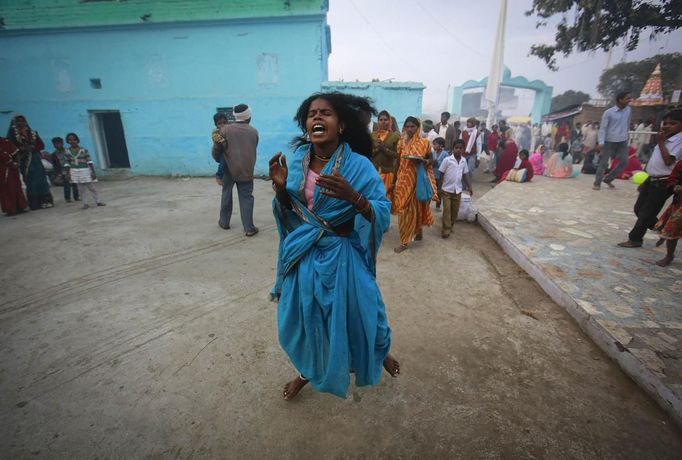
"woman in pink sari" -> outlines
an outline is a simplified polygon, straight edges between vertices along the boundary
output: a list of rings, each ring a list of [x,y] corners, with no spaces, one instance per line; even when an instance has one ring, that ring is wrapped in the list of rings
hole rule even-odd
[[[572,156],[569,152],[569,147],[567,143],[560,143],[558,151],[554,153],[547,163],[545,172],[545,176],[555,178],[570,178],[574,177],[573,172],[573,161]]]
[[[544,145],[539,145],[535,152],[529,157],[529,161],[532,166],[535,175],[541,175],[544,173],[545,167],[544,163],[543,158],[545,151]]]

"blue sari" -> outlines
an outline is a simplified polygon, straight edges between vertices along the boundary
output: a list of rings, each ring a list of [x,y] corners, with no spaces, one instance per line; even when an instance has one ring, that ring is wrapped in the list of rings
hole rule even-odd
[[[345,398],[350,381],[349,372],[354,369],[356,386],[378,384],[384,360],[390,349],[391,331],[388,325],[383,300],[375,279],[376,255],[383,236],[390,224],[390,202],[386,197],[383,182],[369,159],[353,152],[345,142],[339,146],[320,173],[331,174],[333,167],[360,193],[369,200],[374,214],[370,222],[359,214],[351,203],[321,194],[319,187],[315,187],[312,212],[306,206],[304,187],[310,161],[310,144],[302,146],[287,158],[288,169],[287,190],[293,209],[287,209],[274,199],[273,210],[280,235],[277,275],[273,296],[278,297],[278,323],[279,341],[295,367],[318,390]],[[340,236],[332,229],[354,218],[354,229],[349,236]]]

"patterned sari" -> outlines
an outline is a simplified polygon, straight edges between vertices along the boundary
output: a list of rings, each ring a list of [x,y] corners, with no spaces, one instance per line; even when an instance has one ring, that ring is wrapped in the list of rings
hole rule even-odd
[[[28,205],[22,189],[17,160],[14,147],[7,139],[0,137],[0,204],[3,212],[9,215],[13,215],[23,211]]]
[[[661,238],[674,240],[682,237],[682,194],[678,192],[673,195],[673,199],[671,203],[658,220],[655,229],[660,232]],[[674,190],[675,186],[682,185],[682,160],[679,160],[676,164],[667,180],[667,186],[670,190]]]
[[[419,202],[416,197],[416,161],[405,157],[406,155],[424,157],[431,151],[431,145],[428,139],[421,138],[418,133],[406,142],[401,138],[398,144],[399,159],[396,185],[394,190],[393,209],[394,214],[398,214],[398,224],[401,244],[408,244],[420,232],[423,225],[431,226],[434,222],[430,207],[430,202]],[[433,200],[437,202],[437,190],[431,161],[425,167],[434,193]]]
[[[19,167],[26,186],[26,195],[30,209],[34,210],[46,207],[52,207],[53,201],[42,160],[41,151],[44,147],[44,143],[36,131],[32,130],[28,124],[22,132],[16,125],[17,119],[20,117],[26,119],[21,115],[16,114],[13,118],[8,131],[8,138],[19,152],[16,154],[19,161]]]
[[[392,131],[384,130],[380,130],[372,133],[372,137],[374,146],[372,161],[377,169],[386,189],[388,198],[392,200],[392,195],[389,191],[394,179],[397,159],[397,148],[400,137],[399,133]],[[383,151],[378,150],[377,145],[378,141],[384,142],[385,150]]]
[[[391,343],[391,331],[388,325],[384,303],[375,278],[376,255],[383,236],[390,224],[390,203],[385,194],[384,186],[371,162],[363,156],[352,151],[347,144],[341,144],[320,173],[331,174],[334,167],[360,193],[371,203],[372,220],[359,215],[352,204],[320,193],[320,187],[315,187],[312,210],[307,208],[304,189],[311,155],[308,143],[300,147],[287,158],[288,174],[286,191],[291,200],[292,210],[282,206],[276,197],[273,202],[273,210],[280,236],[276,281],[272,296],[278,297],[278,322],[279,342],[296,368],[318,390],[345,398],[350,381],[350,369],[355,370],[355,381],[357,386],[377,384]],[[333,228],[354,219],[354,230],[347,236],[338,235]]]

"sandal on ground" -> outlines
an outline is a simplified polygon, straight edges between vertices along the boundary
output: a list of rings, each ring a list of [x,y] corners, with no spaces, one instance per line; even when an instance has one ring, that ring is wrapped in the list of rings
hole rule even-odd
[[[396,253],[400,253],[408,249],[408,245],[406,244],[401,244],[401,245],[394,248],[394,252]]]
[[[624,242],[618,243],[619,248],[620,247],[627,248],[638,248],[642,246],[642,243],[629,240]]]
[[[416,235],[415,234],[414,240],[417,241],[422,241],[423,239],[423,232],[422,234],[421,232]]]
[[[259,232],[259,229],[256,227],[253,228],[253,229],[247,232],[245,232],[245,236],[247,237],[251,237],[255,235]]]

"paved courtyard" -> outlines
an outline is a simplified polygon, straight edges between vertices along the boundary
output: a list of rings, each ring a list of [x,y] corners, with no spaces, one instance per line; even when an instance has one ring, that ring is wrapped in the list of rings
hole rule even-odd
[[[635,220],[632,208],[637,196],[636,186],[628,181],[616,181],[616,190],[605,188],[597,193],[591,189],[593,176],[582,175],[575,179],[562,180],[540,177],[527,184],[503,183],[484,196],[478,203],[483,225],[550,294],[573,315],[587,333],[636,380],[682,423],[682,254],[669,267],[659,267],[653,263],[665,256],[665,246],[656,248],[657,234],[648,232],[642,249],[617,248],[616,243],[624,241]]]
[[[0,458],[614,458],[677,458],[682,449],[681,433],[670,417],[582,332],[576,323],[478,225],[459,223],[449,241],[438,238],[439,228],[427,229],[424,240],[398,256],[391,249],[398,243],[395,221],[380,251],[377,276],[385,298],[394,341],[393,351],[404,371],[397,380],[384,376],[377,387],[351,388],[346,400],[306,389],[290,404],[281,399],[281,386],[295,375],[277,341],[275,305],[267,298],[273,282],[277,238],[270,210],[271,190],[268,182],[256,181],[256,223],[261,231],[255,238],[244,238],[236,211],[228,232],[217,227],[219,190],[211,178],[136,178],[98,184],[107,207],[85,210],[63,202],[55,188],[56,208],[0,220],[1,262],[0,333]],[[663,272],[653,269],[645,276],[659,278]],[[628,259],[647,255],[628,252]],[[616,313],[603,318],[616,322]]]

